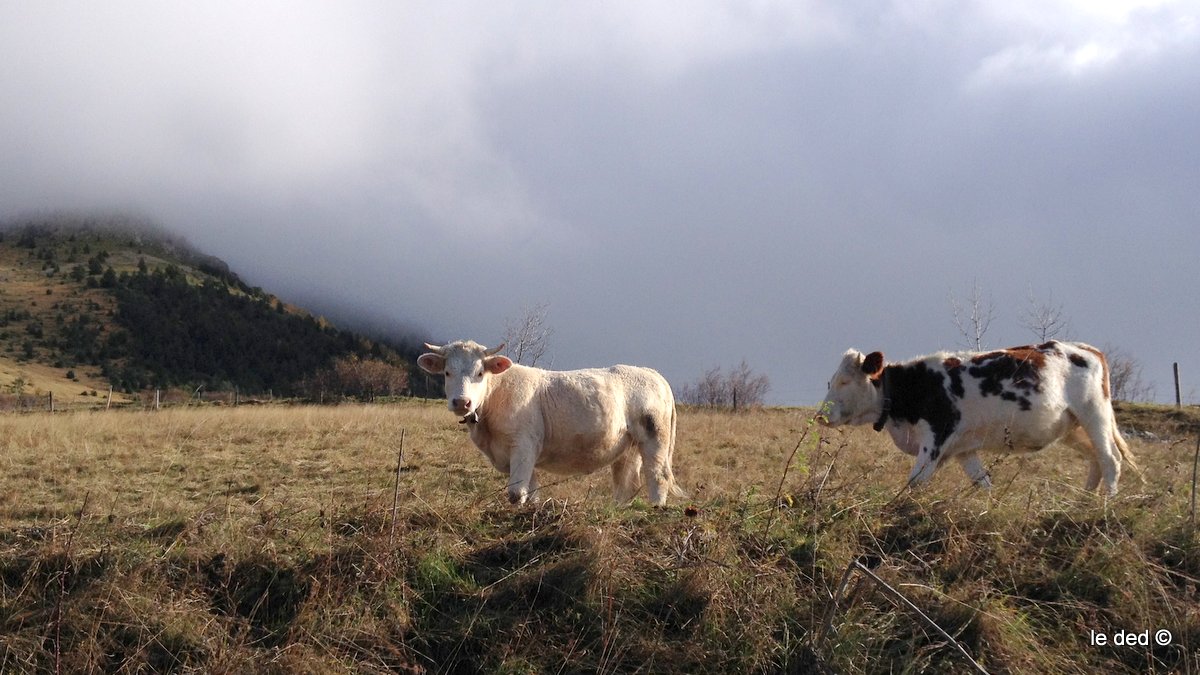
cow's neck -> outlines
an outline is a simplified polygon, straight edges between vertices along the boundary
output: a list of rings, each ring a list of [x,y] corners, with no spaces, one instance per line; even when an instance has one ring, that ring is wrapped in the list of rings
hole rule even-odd
[[[891,394],[889,386],[889,372],[890,368],[886,367],[882,370],[879,378],[873,381],[876,387],[876,392],[878,396],[879,414],[872,428],[877,432],[881,431],[886,424],[891,413],[892,407],[892,403]]]
[[[495,395],[495,391],[499,388],[501,379],[504,377],[504,373],[492,375],[485,380],[485,389],[482,398],[483,402],[475,409],[471,415],[463,418],[462,423],[467,423],[471,429],[480,426],[486,426],[489,412],[492,406],[489,406],[489,401],[491,401]]]
[[[508,464],[501,464],[496,461],[496,454],[492,448],[492,442],[491,431],[486,420],[486,417],[481,414],[478,422],[474,423],[469,423],[467,426],[470,438],[475,445],[495,468],[502,471],[508,471]]]

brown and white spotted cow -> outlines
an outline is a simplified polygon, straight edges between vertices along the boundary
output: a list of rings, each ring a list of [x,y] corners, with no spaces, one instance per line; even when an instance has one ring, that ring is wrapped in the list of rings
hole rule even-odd
[[[900,450],[917,458],[908,483],[913,486],[927,481],[942,463],[953,456],[977,485],[991,487],[990,478],[976,452],[982,450],[1034,452],[1060,440],[1078,450],[1090,463],[1086,489],[1095,490],[1102,478],[1107,494],[1115,494],[1123,460],[1137,468],[1116,425],[1110,394],[1108,365],[1102,351],[1084,343],[1051,341],[1035,346],[1024,346],[986,352],[940,353],[904,362],[887,364],[881,351],[865,355],[853,349],[846,352],[831,381],[822,409],[823,421],[830,426],[872,424],[876,432],[886,428]]]

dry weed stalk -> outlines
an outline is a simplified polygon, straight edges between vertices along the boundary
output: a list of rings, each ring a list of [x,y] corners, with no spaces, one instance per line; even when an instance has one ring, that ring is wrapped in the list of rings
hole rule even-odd
[[[814,415],[805,426],[796,444],[789,455],[785,463],[777,488],[774,499],[773,506],[770,510],[766,524],[764,534],[769,535],[770,531],[780,507],[785,482],[792,463],[797,453],[808,437],[811,430],[816,423],[816,418]]]
[[[58,574],[59,593],[55,600],[53,616],[54,638],[55,674],[61,673],[61,636],[62,614],[62,603],[67,591],[66,579],[70,563],[73,543],[75,535],[79,528],[90,497],[90,489],[86,494],[77,516],[75,525],[69,532],[62,563],[63,567]]]
[[[901,592],[886,582],[856,558],[847,567],[837,587],[826,615],[824,624],[817,639],[823,643],[830,632],[836,632],[832,622],[840,600],[850,579],[855,572],[865,575],[879,587],[885,591],[890,598],[901,603],[915,613],[929,626],[943,637],[947,642],[955,647],[957,651],[975,672],[988,675],[987,671],[970,655],[962,645]]]
[[[401,437],[400,437],[397,462],[394,480],[394,484],[393,497],[389,530],[389,549],[394,545],[394,541],[396,518],[398,503],[399,486],[404,458],[404,449],[405,429],[401,428]]]
[[[1195,528],[1196,500],[1197,470],[1200,465],[1200,436],[1198,436],[1196,450],[1193,460],[1193,467],[1191,487],[1191,495],[1189,516],[1191,526]]]
[[[844,436],[839,444],[830,454],[830,461],[819,483],[813,491],[811,499],[814,506],[819,503],[820,497],[839,457],[843,451],[848,447],[849,442]],[[826,440],[822,438],[822,443]]]

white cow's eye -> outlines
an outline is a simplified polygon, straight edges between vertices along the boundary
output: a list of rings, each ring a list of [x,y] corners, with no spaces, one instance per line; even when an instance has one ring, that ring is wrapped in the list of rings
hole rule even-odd
[[[480,370],[476,375],[476,377],[482,377],[483,375],[483,370]]]

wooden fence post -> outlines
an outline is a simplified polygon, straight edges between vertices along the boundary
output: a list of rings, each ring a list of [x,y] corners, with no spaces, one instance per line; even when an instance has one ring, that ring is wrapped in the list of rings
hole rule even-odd
[[[49,394],[49,408],[51,413],[55,412],[54,397],[52,390]]]
[[[107,400],[105,409],[108,410],[111,408],[112,397],[113,391],[113,387],[110,385],[108,392]]]
[[[1182,407],[1181,394],[1181,387],[1178,362],[1173,363],[1174,379],[1176,404],[1177,408]]]

